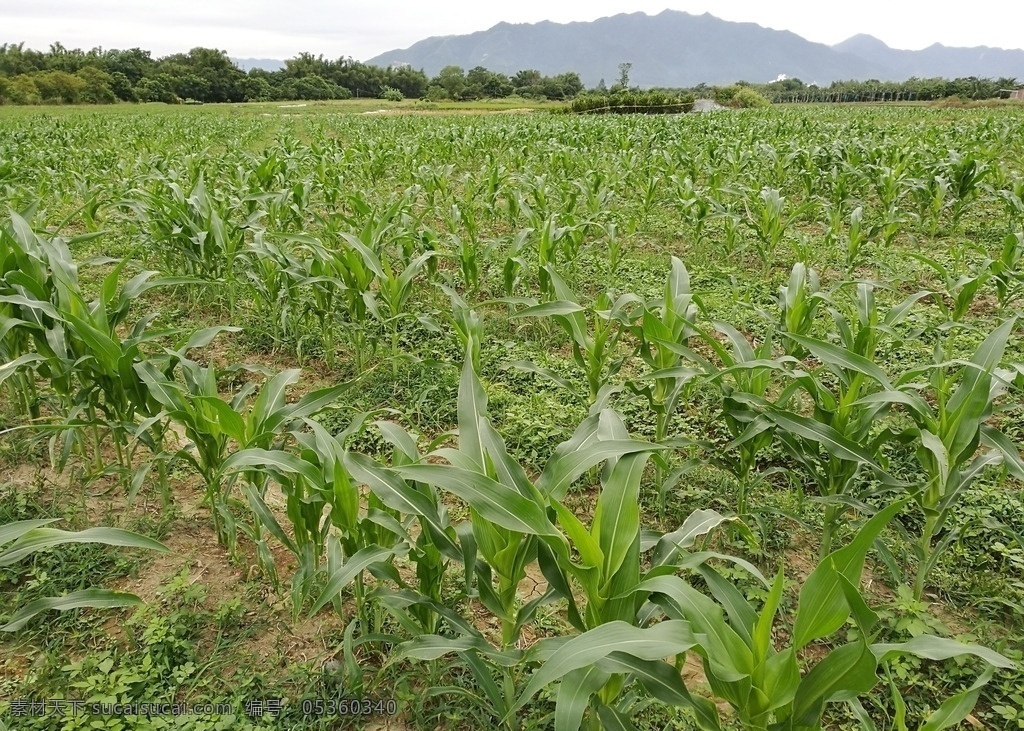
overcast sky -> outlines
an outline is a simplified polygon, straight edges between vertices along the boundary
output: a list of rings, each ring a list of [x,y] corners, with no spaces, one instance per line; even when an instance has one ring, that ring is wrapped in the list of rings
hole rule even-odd
[[[362,61],[388,50],[406,47],[428,36],[468,33],[486,29],[501,21],[517,23],[586,21],[623,12],[659,13],[667,7],[696,14],[708,12],[718,17],[792,31],[812,41],[834,44],[858,33],[870,33],[896,48],[919,49],[937,42],[953,46],[1024,47],[1024,4],[1018,0],[977,0],[956,5],[951,13],[938,3],[915,0],[859,0],[842,3],[809,2],[804,0],[731,0],[727,2],[595,0],[563,2],[531,0],[476,5],[448,0],[383,0],[374,4],[335,0],[174,0],[151,2],[136,0],[0,0],[0,43],[25,42],[26,46],[45,51],[54,40],[69,48],[145,48],[158,57],[200,46],[224,49],[233,57],[289,58],[304,50],[334,59],[346,55]]]

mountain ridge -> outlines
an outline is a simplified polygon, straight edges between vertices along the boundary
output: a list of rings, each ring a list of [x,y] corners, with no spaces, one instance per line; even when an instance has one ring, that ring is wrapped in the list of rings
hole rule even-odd
[[[393,49],[365,61],[379,67],[405,63],[434,77],[444,66],[483,67],[509,75],[523,69],[537,69],[547,76],[575,70],[589,87],[603,79],[609,85],[619,79],[618,63],[631,62],[630,83],[641,86],[690,87],[701,83],[724,84],[741,80],[766,84],[782,75],[824,85],[837,80],[905,80],[911,77],[955,77],[1024,78],[1024,50],[947,47],[937,43],[920,51],[893,49],[875,37],[861,33],[833,46],[809,41],[791,31],[768,29],[754,23],[725,21],[707,13],[697,15],[669,9],[652,16],[642,12],[622,13],[590,21],[519,23],[500,22],[488,29],[467,34],[428,37],[404,49]]]

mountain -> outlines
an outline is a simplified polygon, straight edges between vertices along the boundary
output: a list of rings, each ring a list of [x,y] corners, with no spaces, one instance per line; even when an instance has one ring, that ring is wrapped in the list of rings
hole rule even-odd
[[[889,70],[891,79],[901,80],[916,76],[920,78],[935,77],[952,78],[974,76],[988,78],[1024,78],[1024,51],[984,47],[962,48],[945,46],[937,43],[919,51],[893,49],[873,36],[861,34],[852,37],[832,47],[833,49],[885,67]]]
[[[231,60],[241,69],[247,72],[251,69],[256,68],[262,69],[268,71],[276,71],[285,68],[285,62],[277,59],[256,58],[232,58]]]
[[[911,76],[979,76],[1024,78],[1024,51],[1006,51],[999,49],[954,49],[937,45],[919,52],[894,50],[870,36],[856,36],[834,47],[811,42],[791,32],[767,29],[755,24],[724,21],[709,14],[697,15],[667,9],[654,17],[640,12],[621,14],[589,22],[517,24],[500,23],[487,30],[465,35],[430,37],[404,49],[391,50],[366,61],[379,66],[406,64],[434,76],[445,66],[455,65],[467,70],[478,65],[507,75],[523,69],[536,69],[547,75],[576,71],[587,86],[595,86],[602,78],[609,86],[619,78],[618,63],[631,62],[630,82],[643,87],[660,86],[672,87],[730,83],[741,80],[759,83],[771,81],[783,74],[811,83],[827,84],[835,80],[860,79],[903,80]]]

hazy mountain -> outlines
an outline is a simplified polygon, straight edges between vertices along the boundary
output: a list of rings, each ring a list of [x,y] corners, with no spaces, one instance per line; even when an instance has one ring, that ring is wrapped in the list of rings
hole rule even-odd
[[[933,77],[953,78],[975,76],[989,78],[1000,78],[1004,77],[1024,79],[1024,51],[983,47],[963,48],[946,46],[937,43],[919,51],[893,49],[880,40],[869,35],[860,34],[831,47],[835,50],[884,66],[889,72],[888,78],[902,80],[915,76],[920,78]]]
[[[240,68],[247,72],[251,69],[256,68],[262,69],[268,71],[276,71],[284,68],[285,64],[283,60],[260,58],[232,58],[231,60]]]
[[[835,47],[809,41],[791,32],[767,29],[755,24],[724,21],[708,14],[698,16],[669,9],[653,17],[642,13],[621,14],[589,22],[518,24],[500,23],[491,29],[466,35],[427,38],[406,49],[389,51],[366,61],[379,66],[406,64],[434,76],[446,65],[457,65],[466,70],[478,66],[509,74],[522,69],[536,69],[547,75],[576,70],[589,87],[604,79],[609,86],[617,80],[619,62],[631,61],[630,83],[642,86],[692,86],[700,83],[721,84],[743,80],[760,83],[770,81],[783,74],[811,83],[825,84],[842,79],[904,80],[910,76],[979,76],[1024,78],[1024,52],[993,49],[953,49],[937,45],[923,51],[898,51],[869,36],[857,36]]]

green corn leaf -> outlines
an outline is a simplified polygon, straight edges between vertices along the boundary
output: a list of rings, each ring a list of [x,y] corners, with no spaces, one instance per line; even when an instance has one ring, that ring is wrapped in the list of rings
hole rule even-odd
[[[350,453],[345,453],[344,463],[355,479],[370,487],[371,491],[388,507],[407,515],[417,515],[433,529],[432,537],[434,541],[439,543],[438,548],[450,557],[457,558],[461,555],[459,550],[448,534],[448,526],[442,519],[436,506],[430,498],[411,486],[395,474],[365,455]]]
[[[620,458],[604,483],[595,510],[593,525],[593,535],[604,555],[603,578],[608,581],[618,570],[627,557],[631,547],[637,539],[640,529],[639,488],[648,454],[640,453]]]
[[[604,686],[612,674],[595,665],[591,665],[569,672],[561,681],[556,698],[555,719],[555,731],[578,731],[585,712],[590,703],[590,697]]]
[[[794,699],[792,717],[796,725],[811,728],[817,728],[824,704],[830,701],[851,699],[868,691],[878,682],[876,658],[864,642],[856,642],[834,649],[804,676],[797,689]]]
[[[864,463],[881,473],[881,468],[876,464],[874,455],[856,443],[850,440],[827,424],[790,412],[771,407],[765,414],[780,428],[807,440],[818,443],[830,454],[840,459]]]
[[[504,528],[524,534],[554,536],[558,535],[557,531],[550,523],[543,508],[537,503],[527,499],[517,492],[480,473],[448,465],[410,465],[392,469],[403,478],[426,483],[451,492],[466,501],[486,519]]]
[[[784,336],[798,343],[823,363],[833,366],[843,371],[862,374],[871,378],[879,384],[886,390],[892,390],[892,385],[884,371],[872,361],[845,348],[839,347],[821,340],[793,333],[785,332]]]
[[[931,660],[942,660],[969,655],[977,657],[997,668],[1010,669],[1018,667],[1016,663],[997,652],[978,645],[962,643],[952,639],[938,637],[931,635],[919,635],[904,643],[890,644],[873,644],[870,649],[880,662],[902,655],[910,655]]]
[[[310,612],[312,616],[335,598],[342,589],[371,566],[376,563],[384,562],[394,555],[394,550],[371,545],[363,548],[351,556],[335,571],[329,577],[326,585]]]
[[[34,617],[43,612],[54,609],[62,611],[85,607],[98,608],[114,608],[143,604],[142,600],[133,594],[95,588],[77,591],[60,597],[49,597],[36,600],[23,607],[13,614],[5,625],[0,626],[0,632],[13,632],[22,628]]]
[[[0,525],[0,546],[15,540],[34,529],[41,527],[60,520],[60,518],[54,518],[50,519],[41,519],[17,521]]]
[[[602,728],[606,731],[637,731],[636,727],[628,716],[617,710],[603,704],[599,704],[597,709]]]
[[[221,467],[221,472],[225,474],[246,469],[254,469],[284,475],[299,474],[311,484],[322,486],[323,477],[319,470],[311,463],[283,450],[268,450],[256,448],[251,448],[234,453],[226,459]]]
[[[655,660],[685,652],[696,643],[687,621],[669,620],[647,629],[638,628],[621,621],[615,621],[601,625],[562,644],[532,676],[524,691],[510,708],[510,713],[522,707],[542,689],[574,670],[592,665],[616,651],[644,660]]]
[[[976,705],[983,687],[987,684],[994,674],[994,667],[989,666],[981,675],[971,687],[947,699],[932,713],[920,727],[918,731],[940,731],[955,726],[967,717]]]
[[[8,566],[36,551],[69,543],[99,543],[108,545],[148,549],[168,553],[168,548],[161,543],[152,539],[126,530],[107,527],[88,528],[80,531],[71,531],[42,527],[36,527],[21,534],[19,538],[0,552],[0,567]]]
[[[825,557],[806,580],[799,594],[797,614],[793,632],[794,647],[798,650],[815,640],[827,636],[839,628],[850,615],[851,610],[838,574],[842,574],[854,587],[859,586],[866,555],[878,534],[906,504],[907,500],[902,500],[891,505],[877,513],[866,522],[849,545]]]

